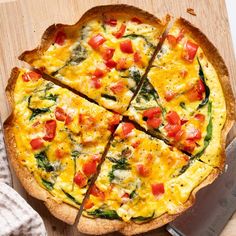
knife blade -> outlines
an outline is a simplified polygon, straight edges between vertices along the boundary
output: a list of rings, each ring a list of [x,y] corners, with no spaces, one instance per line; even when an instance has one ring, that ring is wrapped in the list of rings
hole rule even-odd
[[[210,185],[200,190],[196,195],[196,201],[194,205],[184,213],[175,220],[167,225],[167,230],[171,235],[176,236],[215,236],[220,235],[224,227],[236,210],[236,138],[228,145],[226,151],[226,167],[224,172]]]

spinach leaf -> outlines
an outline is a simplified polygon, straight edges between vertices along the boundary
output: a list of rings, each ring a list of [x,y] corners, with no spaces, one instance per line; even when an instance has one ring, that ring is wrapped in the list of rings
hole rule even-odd
[[[40,168],[46,171],[46,172],[50,172],[54,171],[54,167],[53,166],[49,161],[45,151],[41,151],[40,153],[35,154],[35,157],[37,161],[38,168]]]
[[[184,102],[180,102],[179,104],[181,108],[182,107],[184,109],[186,109],[186,106]]]
[[[115,210],[107,210],[97,209],[91,212],[87,212],[89,215],[105,219],[120,219],[120,218],[116,212]]]
[[[138,84],[141,79],[141,75],[139,70],[135,67],[131,67],[129,70],[129,77],[133,79],[135,81],[136,85]]]
[[[113,163],[115,164],[112,166],[112,170],[110,171],[108,175],[110,182],[115,179],[114,172],[116,170],[127,170],[131,169],[130,166],[131,165],[127,162],[127,158],[125,157],[120,158],[122,159],[117,159],[110,157],[106,157]]]
[[[136,189],[132,191],[130,195],[130,199],[132,199],[137,195],[136,190]]]
[[[52,183],[44,179],[42,179],[42,183],[46,188],[47,189],[50,191],[53,189],[54,183]]]
[[[143,98],[144,100],[149,101],[152,99],[154,99],[157,103],[158,101],[159,96],[158,94],[152,85],[148,80],[149,79],[145,78],[144,82],[141,88],[137,98],[137,102],[140,102],[140,100],[139,96]]]
[[[148,46],[152,48],[155,48],[155,46],[150,42],[148,40],[145,36],[137,34],[132,33],[132,34],[125,35],[121,38],[127,38],[134,39],[139,37],[140,38],[144,39]]]
[[[63,193],[67,196],[67,198],[74,202],[75,204],[80,205],[82,204],[77,200],[70,194],[66,192],[66,191],[62,189]]]
[[[102,93],[101,96],[102,97],[110,100],[117,101],[116,97],[111,95]]]
[[[139,222],[146,222],[150,220],[154,217],[155,213],[155,210],[152,215],[147,217],[140,216],[138,217],[134,217],[130,218],[134,221]]]
[[[51,94],[50,92],[50,94],[43,97],[42,98],[42,99],[47,100],[51,100],[56,102],[56,101],[58,97],[58,95],[56,94]]]
[[[29,108],[32,112],[31,116],[30,116],[29,120],[31,120],[37,116],[37,115],[42,114],[48,112],[50,112],[50,110],[47,106],[47,108],[32,108],[31,106],[31,102],[32,94],[28,99],[28,110]]]
[[[200,104],[199,104],[197,109],[199,109],[206,105],[208,103],[210,94],[210,90],[206,83],[205,75],[204,75],[202,67],[198,58],[197,59],[199,66],[199,76],[204,85],[205,89],[205,97]]]

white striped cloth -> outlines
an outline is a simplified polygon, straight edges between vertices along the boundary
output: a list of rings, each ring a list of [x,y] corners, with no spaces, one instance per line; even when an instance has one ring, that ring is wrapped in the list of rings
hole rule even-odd
[[[47,235],[45,227],[42,219],[36,211],[11,187],[12,185],[12,181],[8,163],[7,160],[3,138],[1,126],[0,122],[0,236],[16,235],[39,236],[43,236]]]

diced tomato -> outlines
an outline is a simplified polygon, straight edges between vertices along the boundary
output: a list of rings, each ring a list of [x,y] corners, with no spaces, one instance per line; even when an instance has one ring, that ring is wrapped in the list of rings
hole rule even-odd
[[[98,34],[94,36],[88,41],[88,43],[93,49],[98,49],[99,46],[103,44],[106,40],[101,34]]]
[[[128,64],[126,60],[126,58],[121,58],[119,59],[118,59],[116,67],[117,70],[124,70],[129,68]]]
[[[185,30],[183,29],[181,29],[177,38],[177,43],[181,41],[184,36]]]
[[[184,78],[188,75],[188,72],[186,70],[182,70],[180,73],[181,77]]]
[[[59,148],[58,147],[55,151],[55,156],[59,159],[63,158],[65,154],[63,150]]]
[[[204,93],[205,91],[205,87],[201,79],[199,79],[197,85],[197,89],[199,93]]]
[[[151,185],[153,195],[156,196],[158,196],[165,193],[164,184],[162,183],[155,183]]]
[[[140,24],[142,23],[142,21],[136,17],[134,17],[130,20],[135,23]]]
[[[167,35],[166,37],[169,44],[173,47],[175,47],[177,44],[177,40],[175,36],[171,35]]]
[[[121,42],[120,43],[120,50],[125,53],[129,54],[133,53],[132,42],[130,39],[127,39]]]
[[[56,119],[60,121],[65,121],[66,120],[66,116],[67,116],[63,109],[60,107],[56,107],[55,114]]]
[[[96,68],[96,69],[93,73],[93,75],[97,77],[97,78],[101,78],[101,77],[105,76],[106,72],[105,71],[98,68]]]
[[[111,59],[113,57],[115,50],[114,48],[104,48],[102,52],[102,56],[105,61],[107,61]]]
[[[130,195],[128,193],[124,193],[122,196],[122,198],[129,198]]]
[[[192,152],[193,152],[196,146],[196,145],[195,141],[191,140],[185,140],[184,143],[183,149],[187,152],[191,153]]]
[[[56,129],[57,125],[55,120],[47,120],[45,124],[46,133],[44,137],[43,138],[44,140],[49,141],[49,142],[53,140],[56,134]]]
[[[88,160],[88,161],[84,163],[83,168],[83,172],[86,176],[90,176],[96,173],[97,169],[97,162],[94,160]]]
[[[168,124],[163,128],[166,130],[168,138],[169,137],[173,137],[171,138],[175,137],[175,136],[178,132],[179,131],[181,130],[181,125],[174,125]]]
[[[114,130],[116,125],[117,126],[119,124],[120,120],[120,115],[116,114],[112,115],[114,116],[109,120],[109,128],[108,128],[112,133]]]
[[[125,138],[130,134],[135,127],[134,126],[132,123],[123,123],[122,126],[122,137]]]
[[[44,145],[43,140],[40,138],[35,138],[34,140],[33,138],[30,142],[30,144],[33,150],[36,150],[42,148]]]
[[[84,204],[84,208],[87,209],[89,209],[93,207],[94,205],[94,203],[89,199],[87,199]]]
[[[130,145],[134,148],[136,148],[140,145],[141,141],[139,140],[135,142]]]
[[[136,167],[137,171],[139,176],[146,177],[150,174],[149,169],[142,164],[137,164]]]
[[[91,189],[90,192],[90,194],[96,197],[98,197],[102,199],[103,201],[105,198],[105,193],[102,191],[94,184]]]
[[[135,51],[133,58],[134,56],[134,61],[135,63],[139,63],[143,61],[142,60],[140,53],[136,51],[136,53]]]
[[[124,24],[122,24],[120,28],[117,32],[114,32],[112,33],[114,37],[115,36],[117,38],[121,38],[124,34],[126,29],[126,25]]]
[[[54,42],[55,43],[61,46],[63,45],[66,39],[66,35],[65,32],[61,31],[59,31],[56,35]]]
[[[166,119],[169,124],[174,125],[179,125],[181,124],[180,119],[180,118],[177,112],[173,111],[169,111],[166,116]]]
[[[155,117],[151,118],[148,118],[147,123],[148,126],[155,129],[156,128],[158,128],[160,126],[162,122],[161,118]]]
[[[153,107],[155,108],[150,108],[144,111],[143,113],[143,117],[151,118],[156,117],[160,117],[161,113],[161,111],[160,107]]]
[[[201,139],[201,131],[193,126],[189,126],[191,127],[187,127],[187,139],[190,140],[197,140]]]
[[[111,89],[113,93],[118,94],[122,93],[124,91],[125,85],[123,81],[120,81],[110,87],[110,89]]]
[[[36,81],[41,78],[41,74],[38,73],[34,71],[29,71],[31,72],[27,72],[22,75],[22,78],[24,82],[29,82],[30,80],[35,81]]]
[[[79,171],[80,172],[77,172],[74,178],[74,182],[81,188],[82,188],[87,185],[87,177]]]
[[[192,62],[193,61],[196,54],[199,46],[196,44],[188,40],[186,44],[185,45],[184,50],[182,55],[183,59],[184,59],[189,62]]]
[[[109,68],[115,68],[117,64],[114,60],[111,59],[107,61],[106,60],[105,65]]]
[[[165,92],[165,97],[164,95],[165,100],[169,102],[170,101],[176,96],[176,92],[175,94],[172,90],[169,90]]]
[[[97,76],[92,76],[91,79],[93,87],[96,87],[94,88],[98,89],[102,87],[101,81],[101,78],[95,77]]]
[[[66,114],[65,125],[69,125],[73,120],[73,118],[71,116],[67,115]]]
[[[117,20],[113,18],[108,18],[110,19],[106,19],[105,18],[104,23],[111,26],[116,26],[117,24]]]
[[[194,117],[198,120],[203,123],[205,120],[205,115],[198,113],[197,115],[196,113]]]

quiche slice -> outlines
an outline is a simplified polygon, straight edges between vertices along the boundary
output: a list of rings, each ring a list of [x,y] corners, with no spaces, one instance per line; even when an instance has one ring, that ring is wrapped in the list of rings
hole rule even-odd
[[[225,136],[232,124],[234,107],[233,102],[234,100],[228,77],[228,71],[222,59],[215,48],[199,30],[183,19],[178,19],[168,33],[164,42],[153,63],[139,92],[133,101],[126,115],[154,135],[160,137],[180,149],[191,155],[191,159],[200,159],[206,163],[223,168],[224,157],[223,153]]]
[[[94,100],[100,105],[122,114],[127,108],[141,78],[145,71],[162,34],[166,27],[169,17],[162,21],[150,14],[134,7],[124,5],[112,6],[102,6],[93,8],[83,15],[79,22],[74,25],[62,25],[60,24],[49,27],[43,36],[41,44],[38,48],[31,51],[24,52],[19,58],[27,62],[32,66],[39,69],[52,76],[56,79]]]
[[[179,213],[193,204],[196,191],[211,182],[217,175],[219,171],[208,165],[195,159],[183,174],[181,169],[190,161],[188,156],[179,151],[174,147],[169,146],[162,141],[152,137],[136,129],[132,123],[121,123],[116,130],[105,160],[101,166],[101,170],[95,183],[91,188],[89,197],[86,201],[84,207],[83,215],[80,219],[78,227],[80,232],[96,235],[115,231],[119,231],[126,235],[131,235],[147,231],[161,226],[178,216]],[[95,224],[97,227],[90,227]]]
[[[97,167],[114,128],[119,122],[120,116],[112,113],[74,94],[68,90],[60,87],[49,81],[44,80],[38,72],[15,68],[12,72],[7,89],[7,94],[13,108],[13,112],[4,125],[6,141],[6,145],[10,154],[11,161],[15,169],[18,176],[26,190],[33,196],[44,201],[51,212],[57,217],[68,223],[72,224],[75,219],[77,212],[76,208],[79,208],[85,195],[92,177],[96,173]]]

